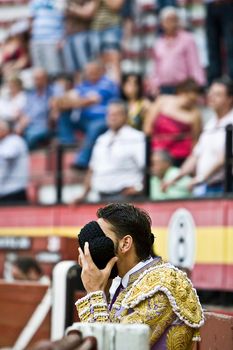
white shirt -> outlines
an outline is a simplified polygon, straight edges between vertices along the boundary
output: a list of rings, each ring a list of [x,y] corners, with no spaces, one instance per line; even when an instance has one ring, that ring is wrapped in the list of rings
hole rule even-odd
[[[233,124],[233,108],[226,116],[220,119],[216,117],[212,118],[207,124],[198,141],[193,151],[195,156],[197,156],[197,160],[196,175],[201,177],[206,175],[206,173],[218,163],[219,159],[224,156],[225,152],[225,146],[226,136],[225,127],[229,124]],[[223,169],[214,174],[208,182],[210,183],[214,183],[219,181],[223,181],[224,177],[224,171]]]
[[[131,269],[124,275],[122,279],[119,276],[114,279],[110,288],[110,298],[111,300],[113,296],[120,283],[122,283],[123,288],[126,288],[128,285],[130,275],[138,271],[148,264],[153,261],[153,258],[151,257],[146,260],[147,261],[142,261],[140,262]]]
[[[143,133],[134,129],[126,124],[116,133],[111,130],[108,131],[98,138],[95,146],[94,147],[92,157],[90,163],[90,167],[93,171],[92,182],[92,189],[98,192],[108,193],[121,191],[123,189],[127,187],[133,187],[140,191],[143,187],[143,172],[145,165],[145,138]]]
[[[25,142],[22,138],[17,135],[9,135],[0,140],[0,197],[6,195],[22,190],[23,190],[27,187],[29,174],[29,167],[28,152],[27,147]]]
[[[2,115],[1,118],[2,118],[9,121],[14,121],[24,109],[25,108],[27,99],[26,100],[26,95],[24,92],[20,92],[14,97],[2,97],[0,100],[0,110],[2,111]]]

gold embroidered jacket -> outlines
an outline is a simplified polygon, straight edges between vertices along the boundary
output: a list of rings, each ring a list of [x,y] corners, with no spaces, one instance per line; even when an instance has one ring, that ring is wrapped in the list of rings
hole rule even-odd
[[[203,325],[204,321],[203,312],[196,292],[186,274],[168,263],[163,263],[162,260],[155,259],[140,270],[130,276],[128,286],[120,292],[113,305],[110,311],[103,291],[99,291],[89,294],[76,302],[77,311],[82,322],[103,322],[126,323],[140,323],[149,325],[151,332],[150,342],[153,350],[188,350],[192,348],[193,341],[199,340],[199,328]]]

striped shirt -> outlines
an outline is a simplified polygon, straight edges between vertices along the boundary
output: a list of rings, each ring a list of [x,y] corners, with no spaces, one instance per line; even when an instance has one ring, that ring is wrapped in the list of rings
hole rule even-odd
[[[31,0],[31,16],[33,17],[32,32],[32,38],[34,41],[45,42],[56,42],[62,39],[64,34],[64,25],[63,20],[64,22],[63,9],[63,0]]]
[[[92,26],[91,26],[93,30],[103,30],[113,26],[120,25],[121,18],[120,16],[120,12],[111,10],[105,2],[106,1],[102,0],[100,2],[99,8],[97,10],[95,17],[94,17],[92,22]]]

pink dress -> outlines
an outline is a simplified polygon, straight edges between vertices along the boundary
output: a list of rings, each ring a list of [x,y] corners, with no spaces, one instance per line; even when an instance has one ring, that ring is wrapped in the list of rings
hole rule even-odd
[[[192,127],[190,123],[186,123],[175,119],[169,116],[160,113],[156,120],[154,124],[152,140],[152,150],[164,150],[168,152],[173,158],[178,160],[187,158],[191,152],[192,148],[192,137],[191,133],[192,131]]]

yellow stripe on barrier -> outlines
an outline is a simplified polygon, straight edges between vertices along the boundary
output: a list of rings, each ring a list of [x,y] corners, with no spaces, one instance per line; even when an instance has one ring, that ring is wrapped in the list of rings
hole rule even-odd
[[[196,257],[195,261],[198,263],[203,263],[210,264],[208,263],[223,264],[233,264],[233,227],[216,226],[214,227],[197,227],[196,232],[197,232],[196,241]],[[15,227],[0,227],[0,236],[13,236],[41,237],[57,236],[61,237],[76,238],[80,230],[80,227],[74,227],[69,226],[65,227],[21,227],[23,228]],[[152,230],[156,237],[154,246],[156,254],[163,256],[164,259],[168,260],[168,230],[164,227],[153,227]]]

